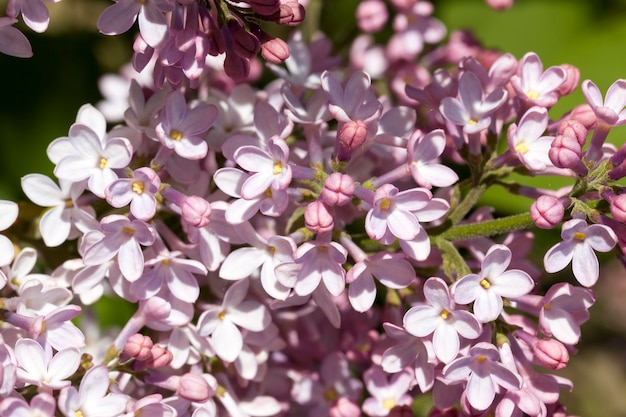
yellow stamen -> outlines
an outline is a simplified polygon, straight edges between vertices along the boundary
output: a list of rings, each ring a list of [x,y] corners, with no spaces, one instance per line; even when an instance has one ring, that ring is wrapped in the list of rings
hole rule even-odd
[[[12,278],[10,281],[12,285],[16,286],[17,288],[20,284],[20,281],[16,278]]]
[[[331,387],[332,388],[328,388],[324,393],[324,396],[327,401],[332,402],[333,402],[338,398],[338,394],[335,389]]]
[[[444,309],[440,314],[441,317],[445,320],[447,320],[449,316],[450,313],[449,312],[447,309]]]
[[[573,238],[576,240],[580,241],[584,241],[586,236],[585,235],[584,233],[580,232],[576,232]]]
[[[78,417],[83,417],[83,415],[82,411],[78,410],[76,411],[75,412],[75,416]]]
[[[226,312],[224,311],[220,311],[222,312],[218,313],[218,317],[220,320],[224,320],[226,315]]]
[[[543,308],[545,309],[543,310],[547,310],[551,309],[551,304],[549,303],[547,304],[545,304]]]
[[[170,260],[168,259],[164,259],[160,262],[165,265],[169,264]]]
[[[65,203],[65,206],[69,208],[73,207],[74,205],[73,201],[69,200],[68,199]]]
[[[106,158],[102,157],[101,156],[99,167],[100,169],[104,169],[106,167],[108,160]]]
[[[491,284],[487,278],[485,278],[480,281],[480,285],[485,289],[486,289],[490,288]]]
[[[540,95],[537,91],[533,90],[531,90],[526,93],[526,94],[529,99],[534,100],[538,99]]]
[[[524,154],[528,152],[528,148],[526,144],[522,142],[522,143],[517,144],[514,149],[515,149],[515,151],[519,153]]]
[[[391,205],[391,199],[387,198],[383,198],[380,203],[380,208],[381,210],[386,211],[390,209]]]
[[[125,227],[124,226],[123,231],[131,235],[135,234],[134,233],[134,229],[133,229],[129,227]]]
[[[472,126],[479,124],[478,123],[478,121],[473,119],[470,119],[467,123]]]
[[[388,398],[383,401],[383,407],[388,410],[390,410],[394,408],[397,404],[397,402],[393,399],[392,398]]]
[[[180,141],[183,137],[183,133],[177,130],[171,130],[169,134],[169,136],[172,140],[176,141]]]
[[[144,191],[145,184],[141,181],[133,181],[131,187],[133,192],[134,192],[139,195],[141,195]]]
[[[479,362],[483,362],[487,360],[487,357],[485,355],[481,355],[477,357],[477,359]]]
[[[282,172],[283,168],[283,166],[281,162],[279,161],[277,162],[275,162],[273,168],[273,174],[276,175],[280,174]]]
[[[271,188],[267,188],[265,192],[266,197],[270,198],[272,197],[272,193]]]

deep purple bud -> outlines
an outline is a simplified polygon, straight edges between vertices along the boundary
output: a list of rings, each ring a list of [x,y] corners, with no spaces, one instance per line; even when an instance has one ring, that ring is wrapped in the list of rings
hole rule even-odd
[[[261,15],[266,16],[271,15],[279,10],[280,4],[280,0],[247,0],[247,2],[255,12]]]
[[[559,124],[557,130],[557,135],[569,136],[576,138],[581,147],[585,144],[588,130],[582,123],[574,119],[566,119]]]
[[[615,220],[621,223],[626,223],[626,194],[622,194],[614,197],[610,202],[610,210],[612,215]]]
[[[551,229],[553,228],[562,221],[564,214],[564,208],[558,199],[552,196],[542,195],[531,205],[530,210],[531,217],[536,226],[543,229]]]
[[[189,196],[184,198],[180,207],[181,209],[182,218],[190,225],[197,228],[203,227],[209,224],[212,210],[210,203],[203,198],[196,196]]]
[[[233,51],[238,55],[244,58],[251,59],[255,57],[259,53],[261,46],[259,40],[252,34],[245,30],[237,20],[230,19],[227,24],[232,37],[233,44],[232,42]]]
[[[379,31],[383,28],[388,18],[388,12],[385,3],[380,0],[364,0],[359,3],[356,12],[357,24],[362,31],[370,33]]]
[[[563,168],[568,168],[573,170],[577,173],[582,176],[586,175],[588,170],[581,161],[582,153],[581,145],[575,137],[560,135],[553,140],[549,153],[549,158],[556,167]]]
[[[354,179],[349,175],[336,172],[328,176],[325,181],[323,189],[320,196],[323,201],[330,206],[341,206],[351,202],[355,188]]]
[[[181,397],[193,402],[204,402],[208,400],[211,395],[211,390],[206,380],[200,375],[191,373],[187,373],[180,377],[179,384],[177,392]]]
[[[233,80],[237,82],[244,81],[247,77],[250,71],[250,62],[249,60],[234,53],[230,53],[227,51],[225,56],[224,67],[225,74]]]
[[[339,160],[346,161],[350,159],[352,152],[363,144],[367,137],[367,125],[360,120],[353,121],[351,120],[342,125],[337,134],[339,148],[338,155]]]
[[[569,354],[566,347],[560,342],[554,339],[538,339],[536,343],[533,345],[533,349],[536,359],[544,366],[550,369],[557,370],[563,369],[567,364],[569,360]]]
[[[459,417],[460,414],[458,410],[452,407],[442,410],[436,409],[432,409],[429,414],[428,417]]]
[[[399,405],[392,408],[389,412],[388,417],[412,417],[415,415],[414,414],[410,406],[404,405]]]
[[[331,231],[334,227],[334,220],[328,206],[317,199],[316,201],[309,203],[305,210],[304,217],[305,224],[308,229],[314,233],[323,233]]]

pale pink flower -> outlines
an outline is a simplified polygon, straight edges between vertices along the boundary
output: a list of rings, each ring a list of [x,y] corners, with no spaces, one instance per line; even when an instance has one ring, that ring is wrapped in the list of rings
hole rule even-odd
[[[598,119],[602,122],[612,126],[620,125],[626,123],[626,109],[623,108],[626,106],[626,80],[620,79],[614,82],[608,89],[605,97],[603,98],[602,94],[597,86],[590,80],[583,81],[581,88],[586,100]]]
[[[567,74],[564,69],[558,66],[552,66],[543,72],[543,65],[539,57],[533,52],[529,52],[524,56],[520,62],[520,74],[511,77],[511,85],[521,99],[533,105],[544,107],[552,107],[559,99],[558,89],[567,80]]]
[[[71,385],[68,379],[78,368],[80,361],[81,355],[78,349],[74,347],[69,347],[61,350],[53,355],[52,348],[48,345],[42,347],[37,341],[27,338],[17,340],[15,348],[15,355],[17,359],[18,366],[17,371],[17,378],[22,382],[52,389],[60,389]]]
[[[30,400],[30,404],[21,397],[10,397],[4,398],[0,404],[0,415],[4,416],[21,417],[54,417],[55,415],[56,402],[54,397],[48,393],[43,392],[36,395]]]
[[[473,308],[474,313],[479,320],[484,323],[494,320],[499,316],[503,308],[503,297],[515,299],[527,294],[534,288],[534,281],[526,272],[516,269],[507,270],[512,258],[510,248],[500,244],[491,246],[482,262],[480,274],[468,274],[454,284],[453,289],[454,301],[460,304],[468,304],[474,301]]]
[[[544,133],[548,124],[548,114],[546,108],[535,106],[526,111],[517,125],[513,124],[508,128],[507,135],[507,141],[510,151],[515,153],[521,162],[531,171],[541,171],[553,165],[548,155],[554,138],[553,136],[542,136]]]
[[[544,267],[547,272],[553,273],[562,270],[571,262],[574,275],[578,282],[587,287],[591,287],[596,283],[599,276],[599,265],[597,257],[594,251],[608,252],[615,246],[618,240],[614,231],[606,225],[596,224],[588,225],[584,219],[571,219],[562,225],[561,236],[563,240],[549,249],[544,256]]]
[[[108,203],[112,206],[118,208],[123,207],[130,203],[130,211],[132,215],[141,220],[147,221],[151,219],[156,212],[156,200],[155,195],[159,190],[161,179],[151,168],[143,167],[133,171],[133,178],[121,178],[114,181],[108,185],[105,191],[105,196]]]
[[[102,238],[95,242],[91,242],[91,245],[84,250],[83,261],[87,266],[102,264],[112,259],[117,255],[117,261],[124,277],[133,282],[140,277],[144,268],[144,257],[140,245],[149,246],[155,242],[155,232],[152,226],[142,220],[131,220],[121,215],[110,215],[103,218],[101,222],[101,229],[104,234]]]
[[[165,40],[169,32],[169,27],[163,12],[172,10],[172,4],[166,0],[118,0],[115,4],[110,6],[102,12],[97,23],[98,29],[103,33],[109,35],[115,35],[123,33],[129,30],[137,19],[139,22],[139,29],[142,37],[149,46],[156,47]]]
[[[211,305],[198,317],[198,333],[203,336],[209,336],[216,353],[223,361],[234,362],[240,354],[243,348],[243,338],[239,327],[252,331],[262,331],[269,326],[271,319],[268,309],[262,304],[257,301],[245,300],[248,291],[249,281],[245,279],[236,282],[226,291],[221,306]]]
[[[562,342],[569,345],[574,345],[578,343],[580,339],[580,325],[589,320],[589,308],[595,303],[595,298],[590,290],[585,288],[575,287],[566,283],[560,283],[552,286],[546,293],[541,303],[541,308],[539,316],[539,324],[543,333],[549,336],[551,335]]]
[[[433,334],[433,350],[438,359],[445,363],[452,361],[458,354],[460,346],[459,336],[469,339],[476,339],[481,335],[482,326],[474,315],[467,311],[461,310],[456,310],[453,302],[450,296],[448,286],[441,278],[431,277],[424,284],[423,289],[426,302],[415,305],[406,312],[403,319],[404,328],[410,333],[419,337],[423,337]]]
[[[18,216],[18,205],[12,201],[4,200],[0,200],[0,231],[3,231],[9,228],[16,220]],[[13,244],[10,239],[3,235],[0,235],[0,266],[7,266],[12,262],[15,254],[15,250]]]
[[[331,72],[327,71],[321,74],[322,87],[327,94],[329,99],[329,109],[334,118],[343,123],[351,121],[360,121],[368,125],[378,120],[382,113],[382,105],[377,99],[371,88],[371,81],[370,77],[367,73],[360,71],[353,73],[343,87]]]
[[[440,129],[436,129],[424,135],[418,135],[416,131],[411,137],[407,145],[407,164],[413,178],[419,186],[429,189],[433,187],[446,187],[458,182],[458,176],[452,169],[445,165],[439,163],[439,158],[445,149],[446,143],[444,131]]]
[[[512,371],[498,361],[500,356],[496,347],[489,343],[481,342],[471,348],[468,355],[460,357],[444,367],[442,376],[451,381],[467,381],[465,392],[467,400],[472,407],[479,411],[486,410],[494,401],[498,385],[506,390],[519,390],[522,385],[522,379],[518,373]]]
[[[108,393],[110,381],[109,372],[105,365],[97,365],[87,370],[80,383],[78,390],[72,386],[64,388],[60,393],[58,400],[58,407],[65,417],[73,417],[77,416],[88,417],[117,417],[124,413],[128,401],[128,397],[124,395],[116,393]]]
[[[17,361],[15,357],[13,349],[5,341],[1,334],[0,336],[0,395],[7,396],[11,393],[13,393],[16,385],[16,375]]]
[[[405,405],[410,406],[413,401],[412,396],[408,394],[409,389],[413,380],[413,376],[406,370],[395,374],[388,380],[386,375],[380,367],[375,366],[365,371],[363,377],[364,383],[371,397],[367,398],[363,401],[362,409],[368,416],[377,417],[387,416],[394,407]]]

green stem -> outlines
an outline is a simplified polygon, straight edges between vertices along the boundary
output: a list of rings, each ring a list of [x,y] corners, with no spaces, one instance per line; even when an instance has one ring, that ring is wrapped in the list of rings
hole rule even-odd
[[[478,184],[480,185],[471,188],[468,193],[459,204],[459,205],[455,207],[448,217],[448,220],[454,225],[463,219],[468,212],[474,207],[480,198],[487,188],[486,184]]]
[[[530,213],[519,214],[487,221],[453,226],[437,237],[450,241],[462,240],[480,237],[487,237],[501,234],[517,230],[525,230],[535,225],[531,218]]]

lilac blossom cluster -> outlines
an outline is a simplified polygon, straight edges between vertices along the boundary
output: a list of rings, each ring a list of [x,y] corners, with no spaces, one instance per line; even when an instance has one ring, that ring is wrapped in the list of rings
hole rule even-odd
[[[414,0],[362,0],[355,13],[362,35],[353,41],[348,62],[332,54],[332,44],[320,32],[311,40],[294,30],[287,43],[264,33],[259,20],[291,25],[303,19],[305,5],[292,0],[216,1],[166,0],[119,0],[102,13],[97,26],[105,35],[125,32],[138,22],[132,69],[103,81],[104,102],[81,107],[66,136],[51,141],[46,154],[54,166],[54,179],[36,172],[22,177],[22,191],[39,209],[34,217],[20,211],[13,201],[0,201],[0,255],[2,332],[0,343],[0,416],[202,416],[307,416],[312,417],[411,416],[416,398],[430,398],[429,416],[567,416],[559,391],[573,388],[570,381],[554,373],[568,364],[595,299],[592,289],[600,274],[596,252],[613,252],[626,261],[626,191],[616,182],[626,175],[626,145],[617,148],[605,141],[611,129],[626,122],[626,80],[617,80],[604,95],[590,79],[580,84],[587,102],[562,115],[548,115],[552,106],[579,86],[579,70],[569,65],[546,67],[532,51],[520,58],[484,49],[466,33],[447,34],[429,2]],[[49,17],[42,0],[11,0],[0,28],[0,51],[21,57],[31,54],[27,41],[13,25],[19,15],[32,30],[45,31]],[[495,185],[534,201],[528,213],[500,217],[477,203],[485,191]],[[117,330],[101,329],[90,308],[105,297],[134,305],[135,313]],[[561,235],[537,266],[528,258],[536,230],[561,227]],[[511,173],[529,176],[553,175],[569,178],[571,185],[554,191],[512,183]],[[275,79],[262,86],[248,78],[260,52]],[[541,278],[570,267],[574,278],[547,285]],[[391,26],[392,34],[383,45],[373,35]],[[507,2],[491,1],[493,7],[507,8]]]

